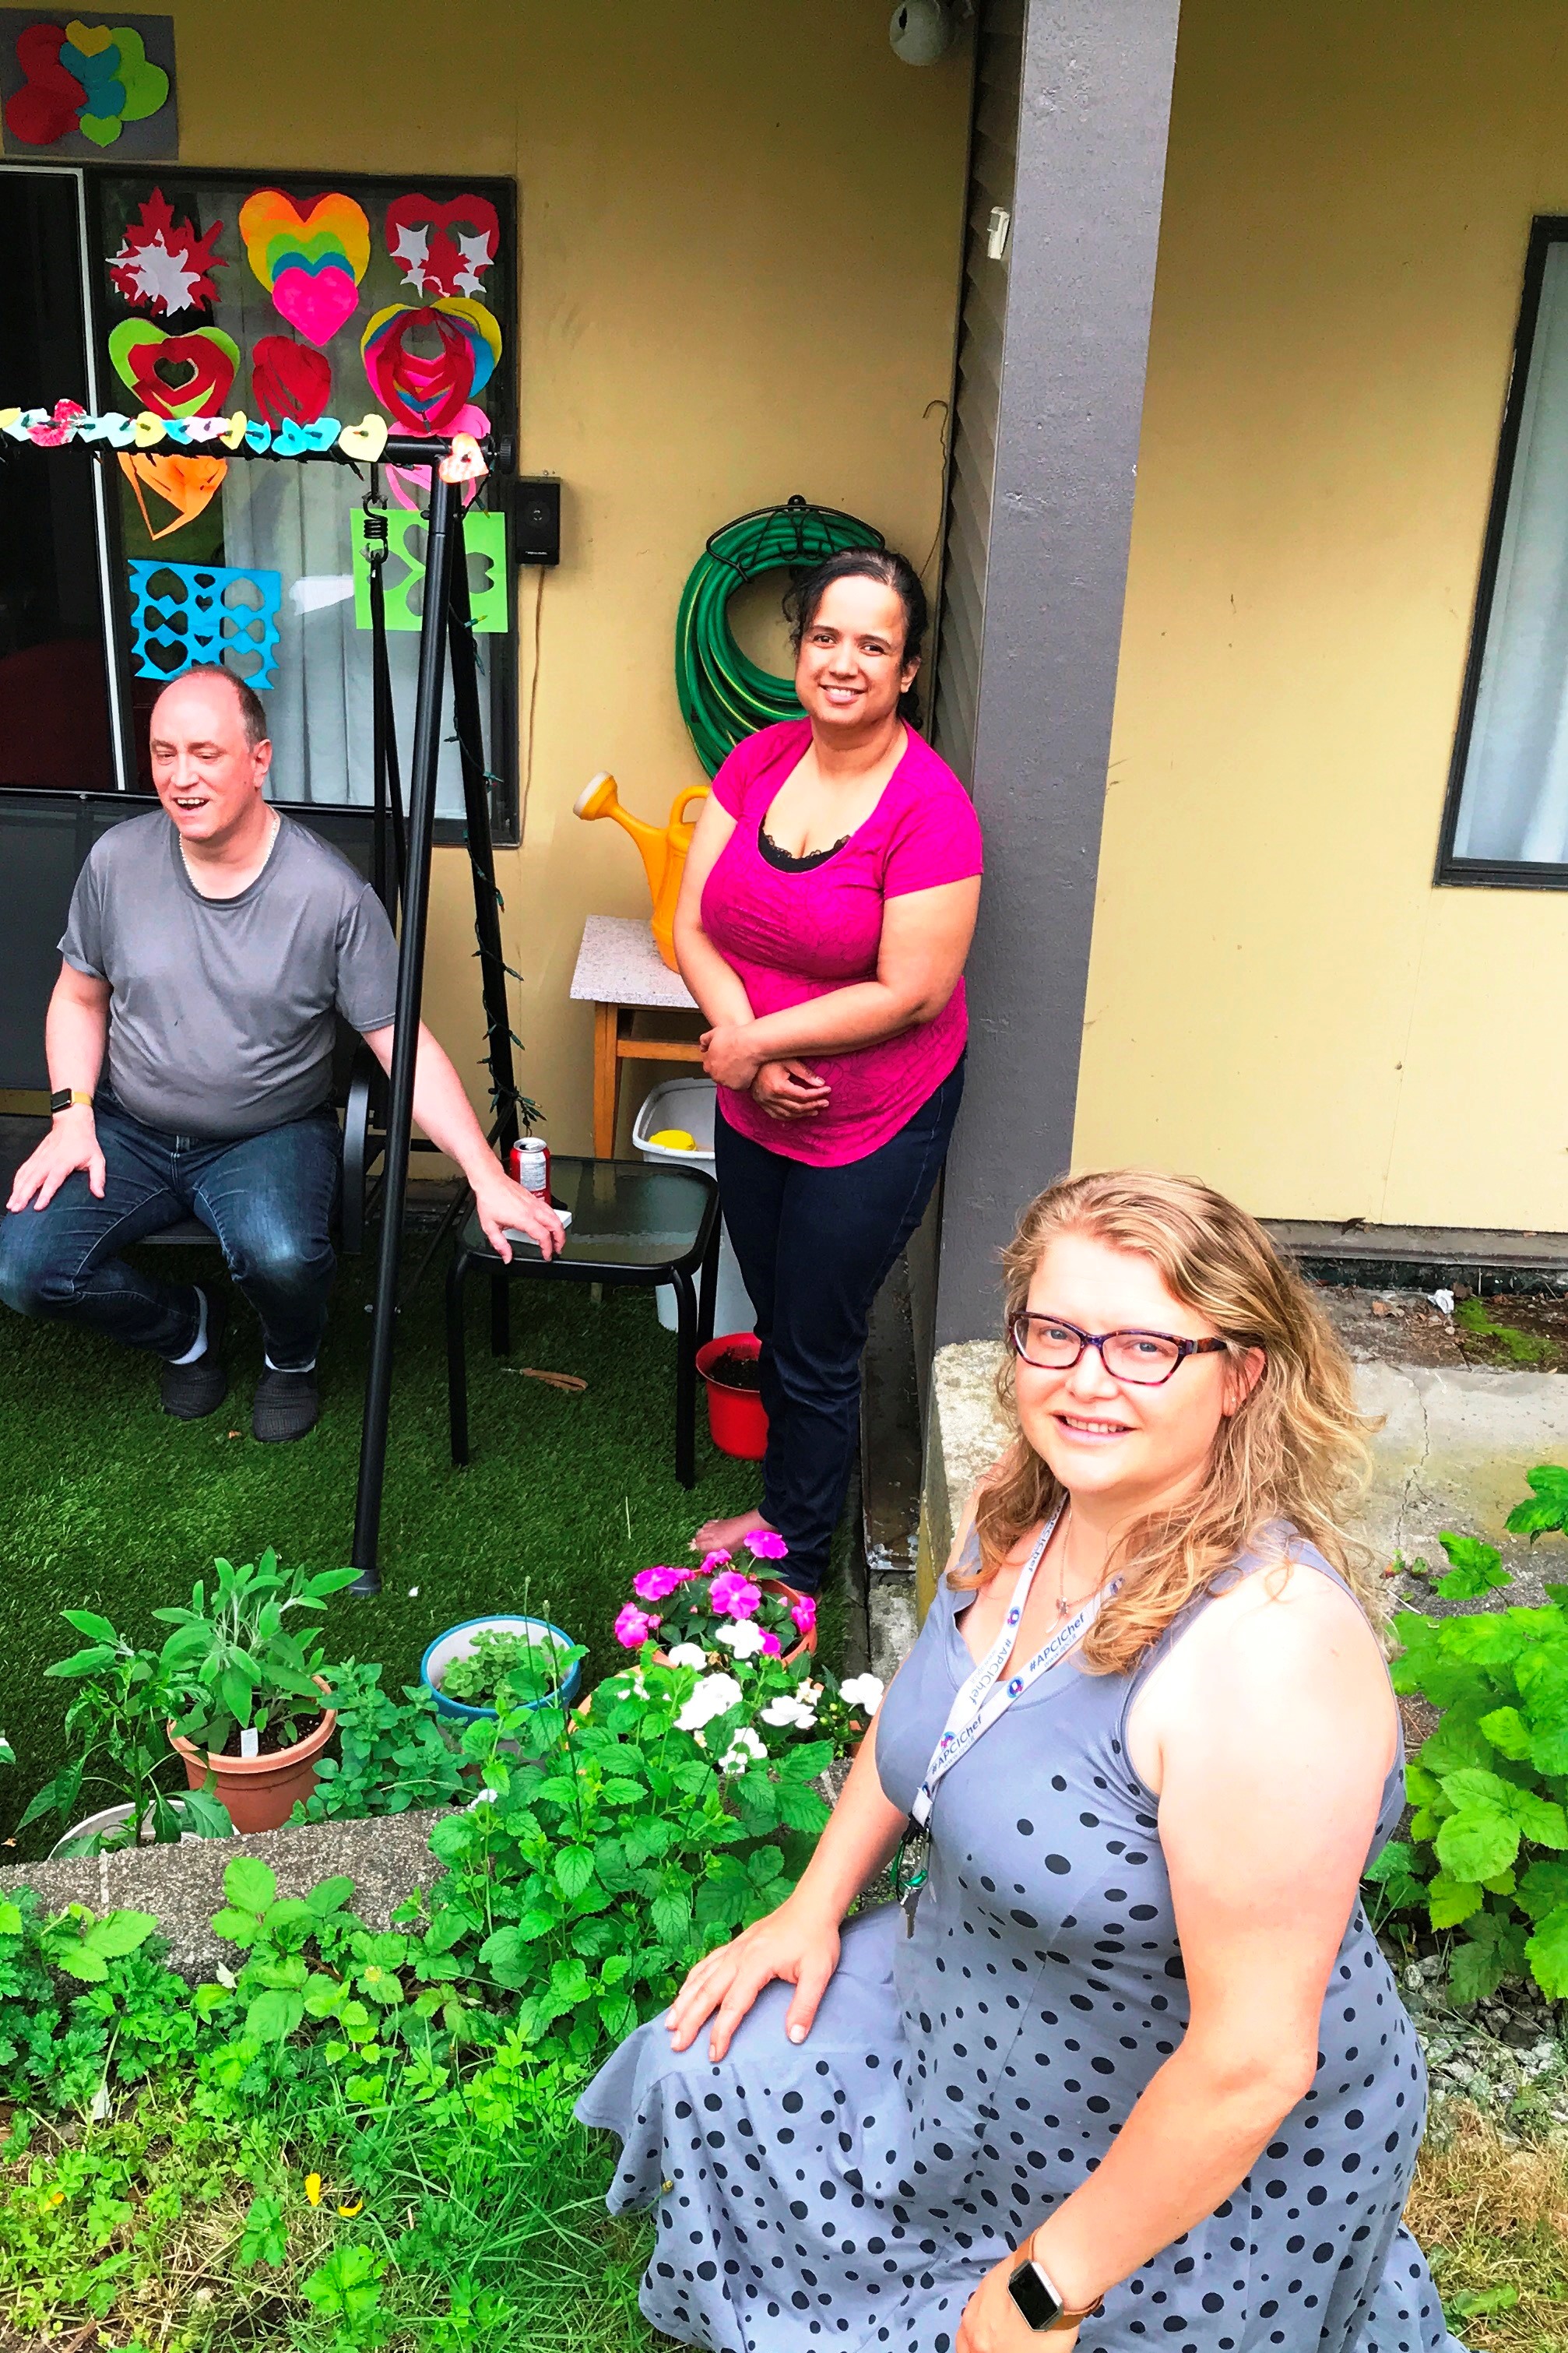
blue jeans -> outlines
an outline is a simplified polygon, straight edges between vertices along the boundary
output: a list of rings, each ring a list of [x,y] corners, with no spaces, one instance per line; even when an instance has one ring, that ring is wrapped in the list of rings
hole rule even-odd
[[[148,1128],[100,1094],[94,1119],[107,1169],[103,1198],[93,1197],[85,1172],[73,1172],[43,1210],[29,1207],[0,1216],[0,1300],[21,1314],[77,1324],[171,1361],[194,1346],[198,1328],[198,1297],[193,1285],[166,1283],[122,1261],[121,1250],[194,1216],[215,1234],[232,1275],[260,1319],[268,1358],[279,1368],[299,1368],[314,1361],[322,1337],[334,1262],[330,1229],[341,1176],[341,1132],[329,1109],[239,1140],[205,1140]]]
[[[942,1165],[962,1095],[964,1066],[963,1060],[889,1142],[859,1160],[837,1166],[815,1167],[743,1138],[719,1115],[715,1123],[715,1160],[725,1222],[758,1321],[762,1396],[770,1420],[762,1509],[791,1547],[782,1573],[792,1583],[815,1591],[826,1572],[858,1442],[860,1363],[873,1300],[923,1214]]]

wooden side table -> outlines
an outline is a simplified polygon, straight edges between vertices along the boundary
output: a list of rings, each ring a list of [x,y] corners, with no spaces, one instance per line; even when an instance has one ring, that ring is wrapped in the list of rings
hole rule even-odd
[[[701,1064],[701,1049],[694,1039],[640,1037],[632,1034],[631,1020],[639,1008],[696,1013],[699,1009],[682,980],[662,962],[647,919],[593,916],[588,917],[569,993],[573,999],[595,1004],[594,1096],[594,1152],[596,1159],[608,1160],[615,1155],[621,1068],[628,1060]]]

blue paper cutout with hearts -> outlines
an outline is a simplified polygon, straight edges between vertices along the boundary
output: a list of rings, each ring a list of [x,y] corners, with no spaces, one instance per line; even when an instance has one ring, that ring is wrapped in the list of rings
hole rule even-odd
[[[146,559],[131,559],[132,652],[135,675],[166,682],[197,663],[224,663],[258,691],[271,686],[278,643],[277,616],[280,606],[281,575],[275,570],[184,565]],[[235,658],[256,657],[253,665]]]

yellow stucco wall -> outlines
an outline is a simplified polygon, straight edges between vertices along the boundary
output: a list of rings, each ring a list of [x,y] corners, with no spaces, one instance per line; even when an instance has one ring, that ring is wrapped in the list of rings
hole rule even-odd
[[[1568,18],[1557,1],[1184,0],[1075,1147],[1080,1166],[1139,1159],[1205,1174],[1266,1216],[1513,1228],[1568,1229],[1568,1114],[1561,1082],[1568,902],[1561,893],[1433,889],[1432,875],[1531,216],[1568,210]]]
[[[949,396],[967,137],[968,55],[915,71],[892,56],[880,0],[773,0],[764,8],[721,0],[508,0],[416,8],[401,0],[281,1],[250,13],[218,0],[176,0],[182,153],[186,163],[310,170],[516,176],[521,213],[521,467],[563,477],[565,562],[544,581],[530,799],[522,849],[499,860],[509,961],[521,970],[521,1082],[543,1103],[556,1148],[589,1149],[591,1010],[566,998],[585,914],[647,912],[641,869],[624,836],[573,820],[570,803],[595,769],[614,768],[629,807],[661,818],[678,784],[703,780],[674,704],[672,625],[682,580],[710,532],[736,512],[800,492],[863,514],[922,563],[935,537],[941,502],[941,412],[925,409]],[[466,856],[437,851],[426,1014],[467,1071],[481,1045]],[[521,693],[526,730],[535,574],[521,572]]]

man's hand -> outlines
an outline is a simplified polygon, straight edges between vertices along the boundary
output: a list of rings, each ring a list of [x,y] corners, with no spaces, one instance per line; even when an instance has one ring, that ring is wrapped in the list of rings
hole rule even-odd
[[[30,1205],[38,1209],[46,1208],[68,1176],[79,1170],[86,1171],[93,1197],[102,1198],[105,1188],[105,1159],[97,1139],[93,1112],[83,1104],[58,1114],[46,1137],[17,1170],[6,1208],[16,1212]]]
[[[489,1172],[474,1184],[475,1208],[487,1239],[504,1262],[510,1263],[513,1253],[505,1229],[520,1230],[537,1244],[546,1261],[561,1250],[565,1230],[560,1219],[540,1194],[528,1192],[512,1181],[492,1158]]]
[[[831,1090],[820,1075],[802,1061],[791,1060],[763,1063],[750,1089],[752,1099],[771,1115],[782,1120],[798,1120],[814,1116],[828,1108]]]
[[[705,1073],[717,1083],[740,1092],[750,1089],[761,1070],[763,1058],[750,1041],[754,1024],[721,1023],[703,1033],[700,1041]]]

